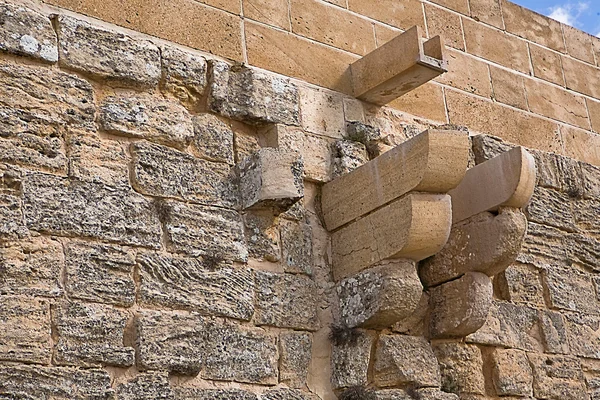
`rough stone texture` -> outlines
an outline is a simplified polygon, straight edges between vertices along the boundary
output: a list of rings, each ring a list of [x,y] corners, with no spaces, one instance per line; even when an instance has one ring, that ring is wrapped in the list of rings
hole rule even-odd
[[[492,375],[494,387],[497,395],[504,396],[510,395],[519,396],[531,396],[533,379],[532,370],[525,352],[519,350],[507,349],[495,349],[492,355],[493,374]]]
[[[575,221],[579,228],[586,230],[590,233],[600,238],[600,221],[597,217],[600,213],[600,200],[583,200],[573,203],[573,212]]]
[[[193,148],[198,156],[210,160],[232,164],[234,163],[234,132],[228,125],[212,114],[202,114],[193,117],[194,137],[192,141]]]
[[[116,135],[137,138],[142,138],[162,144],[182,149],[193,139],[194,133],[192,119],[187,110],[176,101],[158,98],[147,95],[127,96],[111,96],[104,99],[100,107],[99,125],[101,129]]]
[[[564,243],[564,233],[557,229],[539,224],[528,222],[528,230],[523,242],[522,250],[517,259],[519,262],[531,264],[541,267],[545,267],[548,265],[554,265],[567,266],[568,259]]]
[[[245,237],[247,241],[249,256],[260,260],[266,260],[272,262],[278,262],[281,258],[280,233],[280,219],[273,215],[272,210],[257,210],[244,214]]]
[[[279,366],[279,381],[293,388],[301,388],[305,387],[307,378],[308,370],[312,354],[312,334],[305,332],[282,332],[279,337],[279,351],[280,355]]]
[[[281,387],[268,390],[261,396],[261,400],[318,400],[318,397],[314,395],[294,389],[290,389],[285,387]]]
[[[485,385],[483,373],[484,366],[481,351],[477,346],[470,345],[466,345],[459,343],[439,343],[433,345],[433,349],[440,365],[441,381],[441,386],[442,390],[458,394],[468,393],[485,395]]]
[[[129,244],[158,248],[160,244],[161,229],[152,204],[142,196],[131,191],[108,188],[101,184],[75,181],[44,174],[32,173],[23,178],[24,213],[27,226],[31,229],[59,235],[92,237]]]
[[[337,288],[340,304],[340,314],[342,322],[349,327],[386,328],[401,320],[410,316],[416,309],[422,294],[423,288],[416,271],[415,263],[407,260],[399,260],[382,263],[378,266],[370,268],[340,282]]]
[[[111,31],[65,15],[60,15],[57,22],[60,60],[60,65],[69,68],[100,78],[109,80],[110,83],[121,84],[125,83],[142,87],[152,87],[157,85],[161,75],[160,54],[159,49],[149,41],[133,38],[124,34]]]
[[[99,365],[130,366],[134,364],[134,349],[123,345],[124,328],[128,318],[128,313],[102,305],[96,305],[65,301],[61,303],[53,306],[52,313],[58,339],[54,354],[54,361],[60,365],[73,365],[86,367]]]
[[[131,174],[133,187],[140,193],[153,196],[175,198],[201,204],[232,208],[236,206],[238,194],[235,176],[229,165],[203,160],[164,146],[143,142],[138,142],[131,145],[130,150],[133,160],[133,168]]]
[[[395,332],[416,336],[424,336],[428,328],[427,319],[429,311],[429,295],[426,291],[422,293],[415,311],[408,317],[400,321],[392,326],[392,330]]]
[[[250,392],[238,389],[214,389],[192,388],[177,387],[173,389],[175,396],[175,400],[189,400],[193,399],[212,400],[258,400],[257,395]]]
[[[120,247],[95,243],[72,242],[65,246],[66,262],[66,290],[71,298],[87,301],[98,302],[123,306],[131,306],[135,299],[135,285],[131,273],[135,264],[135,255],[132,250]]]
[[[335,178],[350,172],[369,161],[367,155],[366,147],[361,143],[345,140],[339,140],[333,143],[333,155],[332,178],[335,179]]]
[[[416,387],[440,387],[440,370],[435,356],[429,343],[422,337],[391,335],[382,335],[379,339],[375,356],[374,373],[374,379],[376,384],[381,387],[386,387],[410,384]]]
[[[349,140],[361,143],[368,148],[371,143],[382,139],[381,132],[379,128],[369,125],[363,123],[359,121],[348,121],[346,128],[346,136]]]
[[[41,237],[15,242],[1,242],[0,247],[0,295],[20,295],[54,297],[61,295],[63,290],[60,281],[61,272],[64,261],[63,248],[59,242],[48,238]]]
[[[504,142],[500,138],[489,135],[480,134],[473,137],[472,140],[474,154],[476,163],[479,164],[497,156],[512,149],[515,146]]]
[[[600,168],[586,163],[581,162],[580,164],[583,176],[584,194],[585,199],[600,199]]]
[[[565,314],[567,338],[572,355],[594,359],[600,359],[600,339],[597,332],[600,330],[600,317],[596,316],[591,316],[579,314]]]
[[[168,374],[164,373],[159,373],[151,372],[149,373],[140,374],[130,381],[119,385],[116,390],[116,396],[118,400],[174,400],[175,398],[169,386]]]
[[[154,306],[164,306],[169,308],[189,310],[211,315],[218,315],[246,320],[250,319],[254,311],[254,283],[251,271],[243,267],[239,268],[234,268],[226,263],[207,257],[203,259],[174,257],[153,253],[146,253],[138,256],[138,268],[140,286],[139,293],[139,300],[141,304]]]
[[[595,272],[600,272],[600,241],[581,234],[572,234],[564,236],[565,247],[568,258],[570,262],[580,265]]]
[[[317,288],[314,281],[307,277],[302,275],[280,274],[268,272],[257,271],[255,275],[256,295],[256,313],[254,319],[255,324],[309,330],[316,330],[319,326],[317,315]]]
[[[539,319],[540,317],[540,329],[545,351],[548,353],[569,354],[570,350],[564,318],[561,314],[557,312],[543,310],[545,311],[540,311]]]
[[[0,365],[0,395],[5,399],[37,399],[70,400],[76,399],[87,400],[113,400],[114,392],[111,388],[110,376],[106,371],[98,369],[80,369],[15,365]]]
[[[332,344],[331,361],[331,383],[334,390],[344,388],[348,388],[364,386],[368,384],[368,374],[372,350],[374,342],[374,338],[365,332],[356,332],[352,340],[347,340]]]
[[[280,123],[288,125],[299,125],[298,89],[289,79],[276,76],[257,71],[247,67],[236,65],[230,66],[223,62],[211,61],[211,81],[208,102],[211,111],[232,119],[254,124],[275,123]]]
[[[459,400],[459,398],[456,394],[450,393],[433,388],[424,388],[415,391],[415,395],[417,400]],[[389,400],[394,400],[393,398]]]
[[[544,296],[544,292],[539,269],[532,265],[515,263],[507,268],[505,271],[494,278],[495,287],[502,293],[501,297],[514,303],[524,303],[542,306],[545,304]]]
[[[14,54],[28,56],[52,63],[58,61],[58,51],[56,35],[49,18],[42,15],[35,11],[25,7],[3,1],[0,5],[0,18],[3,22],[0,28],[0,50]]]
[[[50,323],[50,309],[47,301],[23,297],[7,296],[0,296],[0,319],[2,326],[0,333],[0,360],[7,361],[48,364],[50,360],[52,347]],[[2,384],[0,380],[0,389]]]
[[[248,252],[244,242],[243,227],[243,222],[240,215],[236,212],[214,207],[187,204],[175,201],[160,202],[159,209],[165,220],[165,229],[169,239],[168,248],[177,252],[182,252],[192,256],[210,256],[219,259],[241,261],[247,261]]]
[[[528,220],[534,222],[551,226],[571,232],[575,231],[574,218],[569,195],[550,189],[536,187],[530,203],[526,209]]]
[[[548,292],[550,305],[554,308],[563,309],[582,312],[590,314],[598,314],[600,304],[590,275],[581,273],[573,268],[565,269],[557,267],[546,269],[542,275]]]
[[[556,356],[533,353],[528,353],[528,358],[533,370],[533,384],[534,396],[538,398],[556,400],[581,400],[587,398],[582,369],[579,359],[574,357],[562,356]]]
[[[311,226],[307,223],[291,221],[282,219],[280,223],[280,228],[282,255],[284,271],[291,273],[301,273],[311,275],[313,271],[313,236]]]
[[[575,160],[552,153],[537,151],[532,152],[536,160],[536,165],[538,180],[538,185],[544,187],[561,191],[573,197],[579,197],[583,195],[584,189],[584,185],[582,169],[580,163]]]
[[[24,238],[28,233],[23,216],[22,203],[20,190],[16,191],[9,190],[8,193],[0,193],[0,236],[3,240]],[[3,173],[3,178],[7,178],[7,175]],[[16,183],[20,188],[20,181]]]
[[[200,55],[187,51],[182,50],[173,46],[165,45],[161,47],[162,73],[162,85],[164,89],[172,94],[181,101],[196,105],[200,100],[204,94],[207,84],[207,64],[205,59]]]

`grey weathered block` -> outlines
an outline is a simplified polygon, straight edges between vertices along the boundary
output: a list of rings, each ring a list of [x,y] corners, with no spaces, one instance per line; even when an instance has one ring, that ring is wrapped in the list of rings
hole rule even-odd
[[[536,187],[535,191],[530,203],[525,210],[529,221],[547,225],[571,232],[576,231],[574,220],[574,215],[571,206],[571,199],[567,194],[554,190],[540,187]]]
[[[0,50],[13,54],[29,56],[47,62],[53,63],[58,61],[58,52],[56,35],[49,18],[35,11],[20,5],[3,2],[0,6],[0,18],[3,22],[0,28]]]
[[[587,398],[586,388],[580,361],[578,358],[569,356],[555,356],[536,353],[528,353],[528,357],[533,371],[533,393],[536,398],[554,398],[564,400],[579,400]]]
[[[171,93],[182,102],[188,102],[195,105],[202,97],[205,91],[207,84],[207,64],[205,59],[198,54],[182,50],[174,46],[164,45],[161,48],[162,72],[162,82],[165,90]]]
[[[134,349],[123,345],[124,330],[128,317],[128,313],[107,306],[96,304],[88,304],[66,301],[53,305],[53,320],[58,338],[58,342],[54,351],[54,361],[60,365],[73,365],[86,367],[101,365],[110,365],[124,367],[134,365]]]
[[[186,201],[209,205],[233,208],[237,203],[238,192],[235,178],[230,166],[226,164],[208,161],[196,158],[188,154],[160,145],[143,142],[136,142],[129,147],[133,160],[133,166],[131,175],[133,187],[140,193],[153,196],[177,198]]]
[[[516,146],[512,144],[506,143],[500,138],[489,135],[481,134],[472,137],[473,150],[475,157],[475,163],[480,164],[501,154],[510,150]]]
[[[282,332],[279,337],[279,344],[280,360],[279,381],[293,388],[300,388],[305,387],[307,379],[308,370],[312,355],[312,334],[305,332]]]
[[[369,161],[366,147],[362,143],[346,140],[339,140],[334,142],[332,148],[333,154],[332,177],[333,179],[350,172],[354,170]]]
[[[100,106],[99,124],[101,129],[116,135],[137,138],[142,138],[165,145],[183,149],[192,139],[194,134],[191,116],[185,108],[175,100],[161,99],[147,95],[127,96],[111,96],[104,99]]]
[[[210,114],[201,114],[193,118],[194,136],[192,143],[193,148],[198,156],[208,159],[229,164],[234,164],[234,133],[231,127],[214,115]]]
[[[175,400],[189,400],[193,399],[212,400],[259,400],[256,394],[240,389],[215,389],[176,387],[173,389],[175,396]]]
[[[280,219],[273,214],[272,210],[258,210],[244,214],[245,235],[248,247],[249,257],[261,260],[266,260],[272,262],[278,262],[281,258],[280,231]]]
[[[540,332],[545,351],[548,353],[561,354],[570,354],[570,349],[565,320],[562,314],[558,312],[547,310],[541,310],[539,313]]]
[[[289,79],[266,73],[246,67],[237,65],[231,66],[221,61],[211,61],[210,66],[211,75],[208,102],[210,110],[229,118],[252,124],[279,123],[290,125],[299,125],[299,107],[298,90],[295,84],[291,83]]]
[[[581,234],[570,234],[564,236],[564,241],[565,247],[569,261],[576,263],[595,272],[600,272],[600,241],[588,236]]]
[[[536,160],[536,167],[538,179],[537,185],[561,191],[572,197],[582,197],[584,193],[584,181],[581,163],[573,159],[553,153],[538,151],[531,151]]]
[[[138,269],[140,286],[139,300],[142,305],[161,306],[176,309],[183,309],[200,312],[204,314],[223,316],[246,320],[250,319],[254,311],[254,285],[252,272],[244,267],[234,268],[230,263],[220,262],[209,257],[202,258],[182,258],[153,253],[143,253],[138,256]]]
[[[133,191],[108,188],[101,184],[80,182],[39,173],[31,173],[24,177],[23,184],[24,210],[26,225],[31,229],[59,235],[91,237],[128,244],[156,248],[160,247],[161,229],[155,210],[151,202]]]
[[[113,83],[118,83],[148,88],[157,85],[161,75],[160,54],[159,49],[153,44],[146,40],[134,38],[124,34],[102,28],[66,15],[60,15],[57,21],[59,49],[59,62],[61,66],[85,73],[95,77],[108,80]]]
[[[140,374],[128,382],[121,384],[116,388],[116,398],[119,400],[175,400],[175,396],[170,387],[168,375],[166,372],[149,372]]]
[[[304,222],[298,222],[282,219],[280,223],[280,228],[282,255],[284,271],[291,273],[301,273],[311,275],[313,270],[313,238],[311,226]]]
[[[371,360],[371,354],[374,342],[374,337],[365,332],[359,332],[354,340],[346,341],[338,343],[332,343],[331,360],[331,383],[334,390],[368,385],[369,380],[368,373]]]
[[[123,306],[131,306],[135,299],[135,284],[131,275],[135,262],[135,253],[130,249],[112,245],[105,245],[96,243],[70,242],[65,246],[66,262],[66,289],[71,298],[94,302],[98,302]]]
[[[320,398],[315,395],[295,389],[291,389],[284,387],[268,389],[261,397],[261,400],[317,400]]]
[[[575,311],[588,314],[598,314],[600,305],[592,279],[593,275],[580,272],[571,268],[549,267],[542,274],[544,284],[548,294],[549,305],[556,309]]]
[[[564,315],[567,336],[571,355],[593,359],[600,359],[600,340],[596,333],[600,328],[600,317],[596,315],[588,315],[576,313],[570,313]]]
[[[447,391],[458,394],[468,394],[485,395],[485,382],[483,374],[484,364],[481,350],[475,345],[467,345],[455,342],[448,342],[444,343],[436,343],[432,345],[440,366],[441,378],[441,389]]]
[[[584,197],[587,199],[600,199],[600,169],[596,166],[582,162],[580,162],[581,169],[583,177],[584,193]]]
[[[20,197],[10,194],[0,194],[0,237],[7,239],[16,239],[21,238],[27,235],[27,229],[23,219],[22,200]]]

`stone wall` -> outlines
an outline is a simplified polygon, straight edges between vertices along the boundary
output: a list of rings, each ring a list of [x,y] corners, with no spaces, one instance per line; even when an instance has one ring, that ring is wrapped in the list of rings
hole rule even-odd
[[[433,400],[517,398],[556,399],[593,399],[599,396],[600,362],[598,272],[600,268],[600,170],[587,162],[597,149],[578,141],[582,153],[568,153],[571,121],[553,114],[555,121],[501,105],[451,88],[459,80],[477,78],[474,67],[455,71],[402,100],[416,116],[390,108],[376,108],[310,83],[328,84],[316,75],[297,75],[305,81],[267,72],[42,4],[0,1],[0,320],[0,399],[187,399],[251,400],[414,399]],[[534,199],[527,209],[529,229],[519,261],[494,278],[494,305],[484,327],[463,339],[428,340],[427,290],[421,294],[420,312],[386,330],[345,329],[340,323],[336,286],[331,275],[330,239],[320,220],[320,184],[355,168],[429,127],[457,129],[449,100],[450,120],[427,113],[438,104],[422,94],[436,92],[445,97],[461,96],[493,110],[503,110],[498,120],[470,110],[458,113],[472,131],[484,131],[490,126],[507,141],[484,135],[473,137],[473,166],[518,143],[534,148],[539,178]],[[232,4],[166,3],[157,4],[151,17],[133,3],[119,6],[118,24],[179,41],[240,61],[232,31],[213,27],[227,18],[262,29],[266,27],[217,10],[216,6],[239,12]],[[254,207],[253,190],[240,179],[240,170],[261,164],[251,156],[264,147],[301,155],[302,162],[292,163],[291,175],[304,177],[303,187],[286,202]],[[64,6],[95,14],[107,11],[113,3],[106,1],[93,6],[86,2],[65,2]],[[197,21],[191,9],[211,10],[216,14]],[[305,39],[315,49],[349,55]],[[465,58],[483,65],[486,72],[506,69],[490,67],[478,58]],[[274,47],[282,43],[263,32],[264,42]],[[269,28],[272,34],[300,40],[291,34]],[[164,16],[177,15],[193,24],[174,22]],[[317,69],[320,52],[314,50],[315,60],[304,61]],[[455,15],[428,3],[424,8]],[[544,151],[552,150],[580,157],[576,159]],[[160,27],[172,37],[142,26]],[[473,13],[481,21],[499,21]],[[246,41],[254,36],[246,26]],[[203,20],[207,27],[192,29]],[[414,18],[422,18],[420,4]],[[328,71],[335,71],[335,56]],[[578,130],[591,139],[594,133]]]

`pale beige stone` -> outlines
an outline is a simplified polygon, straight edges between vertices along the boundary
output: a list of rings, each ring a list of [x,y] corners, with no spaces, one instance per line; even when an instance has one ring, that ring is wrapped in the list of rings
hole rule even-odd
[[[520,396],[531,396],[533,379],[532,370],[525,352],[513,349],[495,349],[492,354],[493,370],[492,377],[496,393],[501,396],[511,395]]]
[[[322,135],[334,138],[342,138],[344,132],[346,128],[344,118],[342,95],[340,93],[306,86],[299,87],[299,95],[301,119],[301,126],[305,131]]]
[[[480,349],[474,345],[469,345],[458,342],[443,342],[433,344],[432,346],[440,365],[441,375],[441,389],[447,392],[466,394],[485,394],[485,385],[483,372],[484,368],[482,353]]]

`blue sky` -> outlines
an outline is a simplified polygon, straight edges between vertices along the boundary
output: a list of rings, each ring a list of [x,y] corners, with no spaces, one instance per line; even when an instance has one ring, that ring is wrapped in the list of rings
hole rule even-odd
[[[600,37],[600,0],[512,0],[513,2],[533,10],[542,14],[547,15],[564,23],[573,26],[589,33]]]

